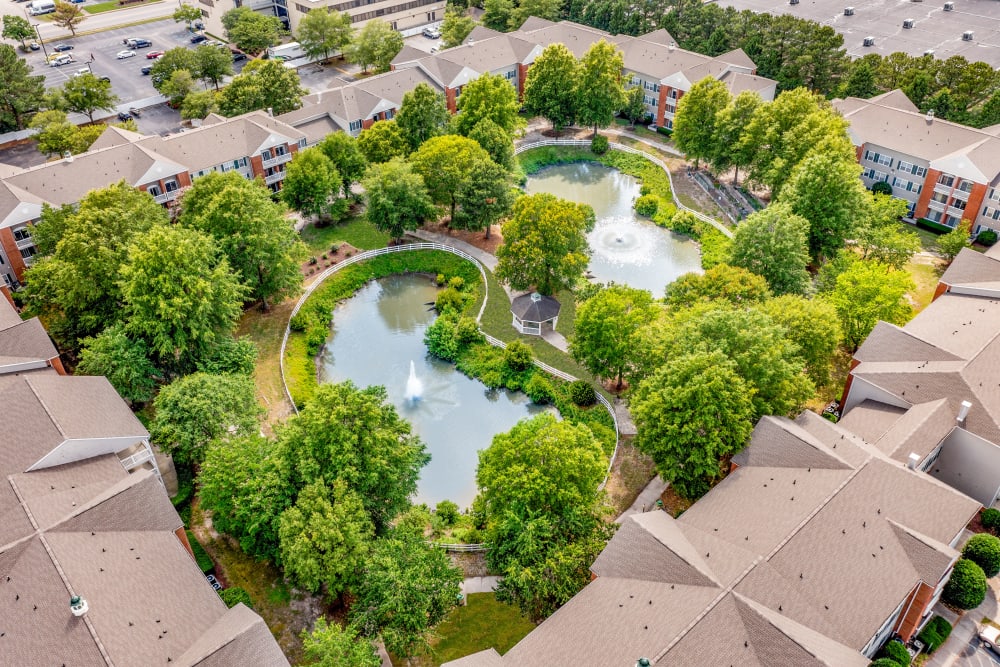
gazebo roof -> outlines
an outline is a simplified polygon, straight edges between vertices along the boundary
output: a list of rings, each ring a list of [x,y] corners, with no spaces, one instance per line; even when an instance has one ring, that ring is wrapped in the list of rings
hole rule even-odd
[[[556,299],[533,292],[516,297],[511,303],[511,312],[520,320],[524,322],[543,322],[553,319],[558,316],[561,306]]]

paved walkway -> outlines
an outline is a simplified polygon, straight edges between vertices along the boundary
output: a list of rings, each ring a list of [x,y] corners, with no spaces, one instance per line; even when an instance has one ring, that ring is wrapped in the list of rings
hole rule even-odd
[[[459,249],[474,257],[491,271],[495,271],[497,264],[497,260],[495,256],[471,244],[456,238],[447,235],[420,229],[407,232],[407,234],[424,241],[439,243]]]
[[[989,588],[984,602],[978,608],[966,612],[956,621],[956,614],[939,603],[933,610],[935,614],[943,616],[955,625],[948,639],[928,661],[925,667],[971,667],[980,662],[975,658],[979,652],[977,637],[980,623],[984,617],[998,621],[998,594],[1000,594],[1000,582],[996,576],[988,580]],[[988,660],[982,664],[990,664]]]
[[[615,519],[616,523],[621,523],[626,517],[630,515],[644,512],[655,506],[656,501],[659,499],[668,486],[668,482],[663,481],[657,474],[646,486],[638,496],[631,506]]]
[[[501,577],[497,576],[483,576],[479,577],[471,577],[465,578],[461,584],[461,592],[466,596],[476,593],[486,593],[493,592],[500,581]]]
[[[541,336],[547,343],[567,354],[569,350],[569,345],[567,339],[560,333],[552,329],[543,331]]]

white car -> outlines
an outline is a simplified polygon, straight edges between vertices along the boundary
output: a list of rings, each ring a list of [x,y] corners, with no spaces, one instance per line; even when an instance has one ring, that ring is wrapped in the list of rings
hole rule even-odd
[[[984,648],[994,652],[1000,654],[1000,629],[992,625],[983,625],[980,630],[979,634],[979,638]]]
[[[136,54],[136,52],[132,50],[124,50],[117,53],[116,56],[117,59],[124,59],[134,57]]]
[[[439,39],[441,36],[440,30],[436,27],[427,27],[423,29],[422,34],[426,37],[430,39]]]

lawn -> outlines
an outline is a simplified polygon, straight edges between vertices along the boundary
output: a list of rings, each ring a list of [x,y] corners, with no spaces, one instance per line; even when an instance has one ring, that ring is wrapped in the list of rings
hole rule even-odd
[[[255,382],[260,402],[267,410],[267,423],[272,425],[291,414],[292,408],[285,395],[281,377],[279,360],[281,342],[285,327],[295,303],[295,299],[288,299],[274,306],[266,313],[255,307],[245,312],[240,320],[237,331],[237,336],[247,336],[257,346],[258,357],[255,369]]]
[[[517,608],[497,601],[493,593],[477,593],[469,596],[467,606],[457,607],[435,629],[436,639],[432,640],[432,655],[413,660],[413,666],[427,667],[436,666],[492,647],[503,655],[535,627],[529,620],[522,616]]]
[[[910,224],[903,222],[898,223],[903,225],[907,231],[911,231],[917,234],[920,239],[923,251],[938,252],[938,247],[937,240],[940,234],[934,232],[919,226]]]
[[[86,6],[84,9],[88,14],[96,14],[121,9],[130,8],[139,5],[158,3],[163,0],[144,0],[124,5],[119,4],[118,0],[110,0],[110,1],[98,3]]]
[[[348,243],[361,250],[377,249],[386,246],[390,240],[389,235],[379,231],[362,215],[349,218],[343,222],[320,227],[313,224],[306,226],[300,234],[302,239],[314,254],[328,252],[334,243]]]
[[[916,289],[909,294],[914,310],[914,315],[931,303],[941,275],[945,267],[944,261],[923,255],[916,255],[907,263],[906,268],[916,284]]]

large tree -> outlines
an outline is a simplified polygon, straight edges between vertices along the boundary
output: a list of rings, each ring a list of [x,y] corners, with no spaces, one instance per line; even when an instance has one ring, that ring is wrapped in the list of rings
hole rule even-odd
[[[236,45],[243,51],[253,54],[259,54],[269,47],[277,44],[280,38],[282,27],[280,20],[274,16],[267,16],[248,7],[240,7],[225,12],[221,18],[228,40]]]
[[[188,71],[193,77],[198,68],[195,51],[184,47],[176,47],[166,51],[163,55],[156,59],[151,66],[150,75],[153,86],[158,92],[162,92],[163,85],[170,80],[175,71]]]
[[[577,117],[581,123],[593,126],[596,137],[598,127],[606,127],[612,123],[615,116],[625,105],[626,98],[621,79],[624,64],[622,52],[617,46],[601,39],[590,47],[581,59],[579,66]]]
[[[287,469],[290,482],[297,489],[318,479],[331,483],[338,478],[342,480],[360,497],[378,533],[384,533],[395,516],[408,506],[410,496],[415,492],[420,470],[429,459],[424,445],[387,400],[385,389],[378,386],[359,389],[349,382],[338,384],[322,384],[300,414],[288,421],[279,433],[278,447]]]
[[[38,150],[45,155],[56,155],[61,156],[68,152],[72,154],[79,154],[87,151],[93,143],[106,128],[102,124],[78,126],[70,122],[65,112],[58,110],[49,110],[35,113],[28,126],[39,130],[35,135]]]
[[[287,168],[281,192],[282,199],[291,207],[308,215],[315,216],[341,214],[346,211],[346,200],[339,197],[342,187],[342,178],[327,156],[317,147],[299,150]]]
[[[420,83],[413,89],[405,93],[399,110],[394,119],[397,126],[408,144],[410,151],[415,151],[428,139],[444,134],[447,130],[450,117],[444,96],[425,83]]]
[[[828,298],[840,316],[844,340],[850,351],[854,352],[880,320],[899,325],[905,324],[912,314],[912,309],[905,295],[915,287],[908,273],[895,270],[875,262],[855,260],[836,278],[836,286]]]
[[[517,29],[530,17],[537,17],[552,21],[559,21],[562,5],[561,0],[519,0],[517,8],[512,12],[510,22],[509,29]]]
[[[150,361],[148,348],[143,341],[130,339],[125,333],[121,323],[109,327],[95,337],[84,339],[76,372],[79,375],[105,376],[122,398],[133,404],[145,403],[153,398],[160,373]]]
[[[485,230],[487,240],[490,236],[492,226],[509,215],[516,198],[515,190],[508,171],[491,160],[476,162],[455,196],[459,209],[449,225],[453,228],[475,230]]]
[[[484,118],[474,125],[467,136],[477,142],[490,156],[494,162],[508,170],[514,170],[514,146],[511,136],[492,120],[488,118]]]
[[[790,294],[766,300],[758,307],[787,332],[787,338],[795,342],[798,347],[799,356],[803,360],[807,374],[817,387],[823,387],[830,381],[829,371],[841,337],[840,323],[836,309],[824,298],[818,296],[810,299],[797,295]]]
[[[577,311],[571,348],[571,354],[597,376],[610,379],[617,378],[617,388],[621,389],[625,375],[634,365],[638,331],[655,318],[657,312],[649,291],[624,286],[612,285],[601,290],[584,302]]]
[[[356,139],[348,134],[341,132],[334,132],[325,137],[318,145],[321,151],[326,155],[342,178],[342,194],[345,198],[351,196],[351,186],[363,177],[367,164],[364,156],[359,149]]]
[[[623,115],[628,119],[630,124],[633,128],[639,121],[644,119],[648,114],[645,103],[645,89],[640,85],[634,85],[625,91],[625,102],[622,108]]]
[[[160,84],[159,89],[160,93],[167,97],[170,105],[177,106],[182,104],[186,97],[196,90],[196,85],[193,74],[187,70],[178,70],[173,72],[169,78]]]
[[[466,12],[465,8],[458,8],[450,5],[446,10],[444,19],[441,26],[442,47],[446,49],[461,45],[471,32],[476,25],[476,21]]]
[[[52,22],[59,27],[69,30],[75,38],[75,28],[86,19],[87,15],[78,4],[56,0],[55,5],[55,11],[52,16]]]
[[[154,400],[155,416],[150,428],[151,437],[160,449],[172,455],[175,461],[182,464],[200,464],[210,443],[216,440],[251,435],[259,431],[262,411],[256,400],[256,389],[252,377],[245,375],[217,375],[205,373],[195,373],[177,379],[162,389]]]
[[[303,643],[303,649],[307,662],[303,663],[306,667],[381,667],[382,663],[374,647],[370,641],[358,636],[357,628],[350,625],[343,629],[335,623],[328,623],[322,615],[317,619],[311,632],[304,630],[301,635]]]
[[[506,32],[514,28],[511,27],[511,18],[515,8],[515,4],[513,0],[484,0],[483,6],[484,10],[482,17],[482,21],[483,25],[491,29],[502,32]]]
[[[409,158],[415,172],[422,176],[428,192],[436,204],[450,206],[450,216],[454,220],[458,193],[468,181],[471,173],[478,166],[491,161],[488,153],[474,140],[455,135],[432,137],[422,144]]]
[[[173,12],[172,17],[175,22],[185,22],[190,30],[192,23],[201,19],[201,10],[189,4],[182,4]]]
[[[24,40],[34,37],[36,34],[31,24],[26,18],[15,15],[4,15],[2,19],[3,24],[2,33],[2,37],[20,42],[23,50],[28,51]]]
[[[367,162],[371,164],[383,163],[398,157],[405,157],[409,152],[409,145],[401,129],[394,120],[380,120],[361,132],[357,140],[357,147]]]
[[[228,49],[223,49],[216,46],[206,45],[200,45],[194,49],[195,61],[195,69],[192,73],[207,84],[212,84],[217,92],[219,88],[219,84],[226,76],[230,76],[233,72],[231,55]]]
[[[520,107],[517,91],[505,77],[490,73],[485,73],[464,86],[457,102],[458,113],[453,120],[455,131],[465,136],[470,136],[472,131],[481,121],[488,119],[497,125],[509,136],[513,137],[523,123],[518,114]]]
[[[307,93],[300,85],[298,74],[293,70],[285,67],[277,60],[253,60],[244,67],[240,74],[233,78],[220,95],[219,106],[221,113],[227,116],[234,116],[256,110],[269,109],[274,115],[285,113],[301,107],[301,97]]]
[[[732,362],[722,353],[698,351],[673,358],[640,384],[630,402],[630,407],[638,428],[637,445],[645,453],[652,457],[659,473],[682,496],[692,499],[700,498],[723,473],[722,461],[744,447],[752,431],[754,414],[750,399],[752,391],[737,373]]]
[[[919,236],[900,220],[908,212],[908,203],[904,200],[881,194],[869,194],[866,198],[865,212],[854,234],[856,245],[861,251],[862,258],[876,261],[896,269],[902,269],[916,252],[920,251],[922,247]]]
[[[676,308],[720,300],[728,301],[738,306],[764,301],[771,296],[766,280],[762,277],[745,269],[725,264],[720,264],[702,273],[685,273],[666,287],[665,301],[668,305]]]
[[[683,95],[678,103],[673,123],[673,136],[677,145],[689,158],[693,158],[697,169],[700,160],[709,160],[718,153],[717,138],[717,122],[718,114],[728,107],[732,99],[725,84],[711,76],[707,76],[693,85],[689,91]]]
[[[347,60],[362,67],[366,73],[372,64],[377,72],[384,72],[389,71],[391,62],[403,47],[403,39],[400,33],[393,29],[389,23],[381,19],[374,19],[369,21],[359,30],[346,50],[345,55]]]
[[[321,57],[325,60],[330,58],[332,54],[339,54],[343,52],[351,40],[353,29],[350,16],[345,12],[316,11],[307,13],[299,22],[297,38],[305,53],[311,58],[316,59]]]
[[[389,234],[392,239],[400,239],[407,230],[417,229],[425,220],[435,216],[436,210],[422,178],[410,165],[398,157],[385,163],[371,165],[363,182],[367,203],[367,218],[376,228]]]
[[[25,60],[18,57],[13,47],[0,43],[0,88],[5,92],[0,97],[0,128],[18,130],[26,127],[27,115],[40,106],[44,93],[44,76],[35,76],[31,74],[31,69]]]
[[[561,43],[554,43],[546,47],[528,71],[524,85],[524,106],[527,112],[533,115],[542,116],[551,122],[553,130],[557,132],[574,123],[578,113],[578,97],[579,66],[576,59],[566,46]]]
[[[241,306],[249,291],[232,272],[224,256],[220,256],[215,239],[200,232],[182,227],[157,226],[135,239],[128,252],[128,261],[121,267],[119,283],[127,333],[145,341],[155,359],[166,368],[179,371],[190,370],[199,358],[207,355],[220,339],[230,335],[241,312]]]
[[[713,168],[719,171],[734,168],[734,185],[739,183],[739,170],[749,165],[755,156],[755,147],[750,139],[744,140],[744,134],[747,125],[764,102],[756,91],[742,91],[723,109],[716,114],[715,123],[714,153],[708,158]]]
[[[560,199],[550,194],[542,193],[522,196],[515,202],[512,216],[502,227],[504,242],[497,250],[498,265],[495,275],[516,290],[530,289],[533,285],[541,294],[549,295],[572,286],[581,278],[589,260],[590,251],[585,234],[594,226],[594,212],[589,206]]]
[[[99,110],[113,111],[119,98],[112,93],[110,82],[96,77],[89,72],[69,79],[61,88],[61,97],[65,104],[67,110],[87,115],[89,120],[93,122],[94,113]]]
[[[809,227],[808,221],[792,212],[788,204],[774,204],[763,210],[753,213],[740,223],[733,238],[730,261],[732,265],[744,268],[765,278],[772,292],[777,295],[791,293],[804,294],[810,286],[810,277],[806,269],[809,259],[808,237]]]
[[[374,534],[374,529],[360,498],[341,479],[330,483],[318,479],[301,489],[294,505],[283,512],[278,521],[279,551],[281,564],[286,574],[296,585],[316,594],[322,587],[330,598],[336,598],[354,587],[357,582]]]
[[[218,112],[218,94],[212,90],[205,90],[190,93],[184,99],[181,106],[181,118],[187,120],[202,119],[206,118],[209,114]]]
[[[246,300],[261,302],[265,309],[270,301],[296,294],[301,286],[300,262],[304,260],[307,253],[291,223],[285,216],[285,209],[271,200],[269,191],[258,181],[249,181],[235,172],[209,174],[198,179],[182,199],[179,221],[183,225],[210,235],[243,286]]]

